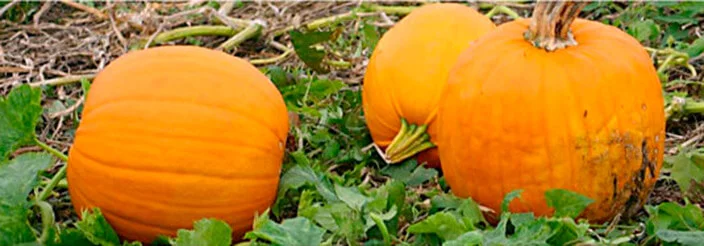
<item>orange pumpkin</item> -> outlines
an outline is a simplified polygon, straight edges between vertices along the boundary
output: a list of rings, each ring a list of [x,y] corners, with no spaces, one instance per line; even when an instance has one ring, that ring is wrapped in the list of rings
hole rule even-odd
[[[595,222],[604,222],[619,214],[628,216],[642,206],[658,177],[662,163],[665,134],[664,104],[659,78],[647,53],[638,41],[615,27],[583,19],[575,19],[585,3],[563,2],[541,2],[536,6],[532,20],[520,19],[499,26],[497,30],[479,39],[462,54],[449,76],[438,113],[438,143],[443,173],[453,193],[462,197],[469,197],[498,212],[504,194],[522,188],[521,199],[515,199],[508,208],[515,212],[533,211],[536,215],[549,215],[553,213],[544,200],[546,190],[558,188],[571,190],[595,200],[581,216]]]
[[[275,199],[288,130],[287,111],[281,95],[269,79],[248,62],[221,52],[193,46],[166,46],[131,52],[113,61],[97,75],[88,95],[74,142],[69,154],[68,179],[71,198],[77,212],[94,207],[99,207],[108,221],[123,239],[150,242],[160,235],[174,236],[178,228],[192,228],[193,222],[203,218],[218,218],[230,224],[237,240],[250,229],[256,212],[262,213]]]
[[[449,71],[462,51],[474,40],[495,28],[491,20],[468,6],[452,3],[426,4],[416,9],[401,20],[382,36],[373,53],[366,69],[362,91],[363,107],[367,124],[375,144],[384,150],[382,156],[390,163],[396,163],[420,153],[420,161],[435,167],[439,165],[437,150],[432,142],[436,131],[434,123],[438,102]]]

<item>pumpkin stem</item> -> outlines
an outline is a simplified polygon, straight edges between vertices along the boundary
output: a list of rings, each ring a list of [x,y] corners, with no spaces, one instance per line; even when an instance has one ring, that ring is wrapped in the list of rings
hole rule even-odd
[[[570,27],[573,21],[577,18],[579,13],[588,3],[586,2],[562,1],[538,1],[533,12],[531,22],[529,28],[525,33],[525,38],[536,47],[544,49],[548,51],[552,51],[570,46],[578,45],[571,32]]]
[[[410,124],[403,118],[401,120],[401,128],[398,134],[394,138],[387,148],[384,154],[384,159],[391,164],[400,162],[424,150],[431,148],[436,146],[430,141],[430,135],[426,132],[427,128],[427,125],[423,125],[419,126]]]

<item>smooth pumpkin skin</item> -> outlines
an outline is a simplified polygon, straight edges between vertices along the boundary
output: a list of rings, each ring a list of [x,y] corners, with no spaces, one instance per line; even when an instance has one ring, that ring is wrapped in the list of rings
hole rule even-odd
[[[192,228],[194,221],[204,218],[219,218],[233,226],[235,241],[251,228],[255,212],[261,213],[273,203],[277,189],[288,129],[287,112],[282,98],[277,89],[267,78],[248,62],[221,52],[193,46],[165,46],[127,53],[112,62],[97,75],[88,95],[74,142],[69,154],[68,171],[69,192],[77,212],[93,207],[99,207],[108,221],[123,239],[150,242],[159,234],[174,236],[178,228]]]
[[[481,204],[499,212],[502,199],[506,193],[519,189],[523,190],[521,197],[510,204],[510,210],[516,212],[532,211],[537,215],[549,215],[553,213],[544,200],[545,191],[556,188],[568,189],[596,200],[581,216],[591,221],[602,222],[610,220],[620,212],[634,212],[644,203],[658,176],[662,164],[665,133],[664,103],[659,79],[648,55],[636,40],[614,27],[583,19],[576,19],[571,28],[578,45],[548,53],[534,46],[522,37],[529,24],[529,19],[520,19],[500,26],[496,31],[481,38],[462,54],[449,76],[440,106],[438,118],[438,145],[444,176],[453,193],[462,197],[471,197]]]
[[[375,143],[382,148],[388,146],[400,129],[402,117],[412,124],[420,125],[428,123],[428,132],[433,142],[436,132],[434,122],[441,93],[446,81],[448,73],[462,51],[468,47],[471,42],[495,28],[494,24],[490,19],[468,6],[454,3],[436,3],[423,5],[404,17],[385,33],[377,44],[366,69],[362,90],[363,108],[368,128]],[[427,161],[429,166],[439,167],[439,158],[435,147],[419,153],[418,158],[420,162]]]

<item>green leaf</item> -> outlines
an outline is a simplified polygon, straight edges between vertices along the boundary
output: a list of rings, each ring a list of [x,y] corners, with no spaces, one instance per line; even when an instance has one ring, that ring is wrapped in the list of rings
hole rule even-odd
[[[278,66],[271,66],[267,68],[266,73],[269,77],[272,82],[278,87],[280,87],[288,85],[290,80],[289,79],[289,75],[285,70]]]
[[[484,217],[482,212],[480,209],[478,204],[470,198],[466,198],[461,204],[458,209],[462,217],[464,224],[471,230],[475,229],[475,225],[482,223],[488,224]]]
[[[669,159],[672,165],[671,172],[671,176],[676,182],[679,186],[681,191],[685,193],[689,192],[691,187],[692,181],[699,183],[704,181],[704,166],[700,164],[695,162],[691,157],[691,153],[681,152],[679,154]]]
[[[509,212],[509,205],[511,201],[517,198],[520,198],[521,194],[524,191],[521,189],[517,189],[519,190],[514,190],[510,192],[505,195],[501,205],[501,209],[502,209],[501,213],[508,212]]]
[[[684,51],[689,55],[690,59],[698,56],[704,52],[704,37],[700,37],[691,43],[687,49]]]
[[[361,30],[362,36],[362,42],[363,46],[369,49],[370,51],[374,49],[378,42],[380,38],[380,36],[378,32],[377,31],[375,26],[367,23],[363,23]]]
[[[465,246],[482,245],[483,239],[483,235],[478,231],[471,231],[466,233],[465,233],[455,239],[446,242],[441,245],[445,246]]]
[[[698,21],[690,16],[689,16],[685,14],[680,14],[676,15],[670,15],[656,16],[652,16],[653,19],[659,21],[666,23],[671,23],[684,24],[695,23]]]
[[[100,209],[98,208],[93,208],[92,211],[86,210],[82,212],[82,220],[75,223],[75,227],[80,230],[87,239],[94,244],[102,246],[108,246],[121,245],[120,240],[117,234],[104,217]]]
[[[253,231],[249,232],[245,235],[245,238],[250,239],[263,239],[269,241],[273,245],[301,246],[314,245],[320,245],[325,231],[312,223],[308,219],[301,217],[296,217],[296,218],[284,220],[283,223],[279,224],[267,219],[264,223],[259,224]]]
[[[193,230],[188,230],[182,229],[178,230],[174,245],[175,246],[229,246],[232,242],[232,230],[228,224],[223,221],[216,219],[202,219],[195,222]]]
[[[328,71],[328,68],[324,67],[322,63],[326,55],[326,52],[312,47],[313,45],[332,40],[334,36],[332,31],[313,31],[305,33],[293,29],[289,34],[296,53],[301,60],[308,66],[320,73],[324,73]]]
[[[552,231],[549,236],[550,236],[547,241],[550,245],[564,245],[568,243],[578,242],[582,240],[587,237],[587,232],[589,229],[589,224],[585,222],[584,223],[576,224],[574,220],[570,218],[547,218],[547,224]]]
[[[320,174],[308,166],[298,165],[290,169],[282,176],[279,187],[279,196],[283,196],[285,192],[291,189],[297,189],[306,184],[310,184],[314,185],[322,196],[329,201],[339,201],[332,188],[332,186],[322,173]]]
[[[704,230],[704,215],[701,209],[695,205],[691,204],[687,204],[683,206],[675,203],[667,202],[652,206],[646,205],[645,208],[649,215],[648,219],[646,222],[646,234],[653,235],[658,231],[666,229],[679,230]]]
[[[434,169],[430,169],[426,168],[422,165],[417,165],[417,160],[411,159],[406,161],[399,165],[389,165],[385,167],[381,170],[381,173],[389,176],[396,180],[402,181],[408,186],[415,186],[420,185],[424,183],[437,176],[438,172]]]
[[[460,218],[449,212],[438,212],[417,223],[410,226],[407,231],[414,234],[427,233],[434,233],[444,240],[452,240],[457,238],[469,230],[462,222]]]
[[[353,187],[345,187],[335,184],[334,188],[338,198],[350,207],[357,211],[361,211],[363,206],[365,205],[368,200],[366,196],[362,195],[357,188]]]
[[[340,91],[341,89],[345,87],[345,83],[339,80],[320,79],[314,78],[316,79],[310,79],[306,82],[288,86],[282,89],[282,94],[285,100],[289,102],[294,102],[305,98],[312,101],[317,102],[328,97],[329,96]]]
[[[52,157],[46,153],[26,153],[13,158],[9,163],[0,165],[0,245],[11,245],[19,243],[30,242],[37,239],[28,221],[28,217],[30,213],[31,202],[27,200],[27,196],[38,183],[38,173],[42,170],[47,169],[52,163]]]
[[[57,241],[48,241],[46,246],[63,246],[84,245],[96,245],[89,241],[86,237],[82,232],[75,228],[71,228],[61,232],[58,236]]]
[[[666,229],[656,231],[656,236],[663,241],[673,243],[678,243],[685,246],[692,246],[701,245],[704,240],[704,231],[678,231]]]
[[[330,140],[326,145],[323,151],[322,158],[327,159],[332,159],[338,156],[339,156],[341,146],[339,142],[334,140]]]
[[[41,98],[41,90],[37,88],[32,88],[26,84],[15,88],[4,98],[0,98],[0,164],[15,150],[23,145],[33,142],[35,135],[35,129],[38,121],[42,113]]]
[[[87,79],[83,79],[80,81],[83,92],[83,95],[87,95],[88,94],[91,87],[91,84],[89,80]]]
[[[627,32],[632,36],[642,43],[646,41],[651,41],[656,40],[660,33],[660,28],[652,19],[648,19],[644,21],[639,21],[631,23],[627,28]]]
[[[590,198],[580,194],[568,190],[562,189],[552,189],[545,192],[545,198],[548,206],[555,209],[553,217],[566,217],[575,218],[581,214],[587,207],[595,201]]]
[[[442,193],[432,197],[431,202],[431,212],[439,211],[445,209],[454,209],[458,208],[463,204],[463,200],[451,194],[443,193]]]
[[[8,163],[4,165],[0,165],[0,204],[15,204],[27,202],[27,196],[37,183],[37,176],[39,171],[46,169],[52,164],[52,156],[47,153],[28,153],[17,156]]]

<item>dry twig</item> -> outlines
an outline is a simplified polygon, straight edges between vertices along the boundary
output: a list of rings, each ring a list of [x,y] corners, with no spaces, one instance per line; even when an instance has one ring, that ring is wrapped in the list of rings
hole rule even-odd
[[[89,13],[94,16],[100,20],[104,20],[108,18],[106,15],[100,11],[94,8],[75,2],[71,0],[58,0],[65,4],[69,6],[83,11]]]

